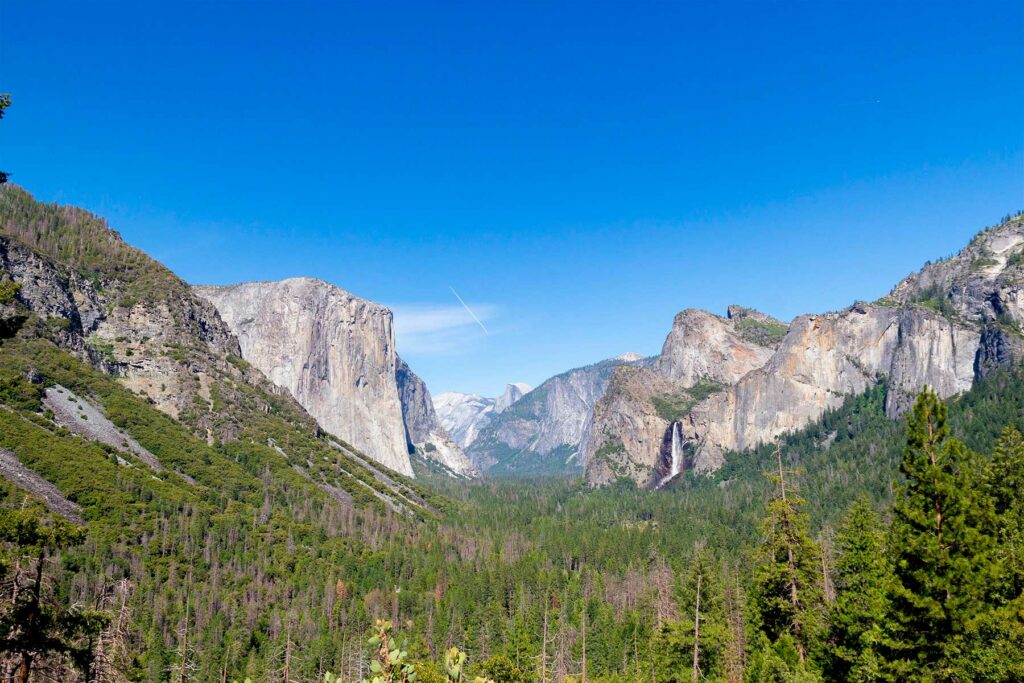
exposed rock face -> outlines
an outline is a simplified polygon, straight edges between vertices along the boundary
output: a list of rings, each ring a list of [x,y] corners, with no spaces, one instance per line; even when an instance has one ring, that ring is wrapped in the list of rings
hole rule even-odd
[[[63,217],[69,224],[81,226],[82,234],[99,235],[107,242],[103,247],[123,258],[125,270],[144,271],[136,277],[159,295],[152,294],[138,282],[128,284],[114,276],[83,277],[78,269],[69,267],[3,233],[21,237],[23,231],[32,231],[29,220],[19,215],[0,227],[0,277],[6,277],[21,285],[16,295],[17,306],[40,317],[50,338],[118,378],[132,390],[149,396],[160,410],[174,417],[194,406],[195,396],[217,375],[226,355],[239,353],[238,343],[210,304],[193,295],[187,285],[162,266],[121,241],[120,236],[91,214],[77,209],[63,208]],[[3,188],[2,207],[5,212],[12,206],[35,206],[29,195],[19,188]]]
[[[958,326],[931,312],[913,308],[897,309],[871,305],[857,305],[839,313],[819,316],[801,316],[794,321],[783,344],[764,367],[750,373],[726,391],[696,406],[684,421],[684,432],[690,441],[699,444],[694,468],[700,472],[715,471],[723,462],[724,452],[748,449],[817,419],[826,409],[838,407],[848,396],[862,392],[881,378],[888,378],[890,389],[887,400],[887,411],[894,418],[908,408],[925,383],[945,397],[969,388],[973,380],[973,363],[979,340],[978,330]]]
[[[1024,319],[1024,222],[1020,216],[976,236],[956,257],[927,267],[898,284],[889,296],[876,303],[859,303],[837,313],[799,316],[788,326],[750,309],[730,305],[728,320],[698,311],[685,311],[677,317],[662,353],[647,373],[618,373],[595,410],[591,436],[584,450],[589,481],[596,486],[623,476],[648,485],[660,482],[665,470],[665,436],[678,419],[687,445],[687,466],[698,472],[711,472],[722,466],[727,452],[745,450],[802,427],[883,378],[889,383],[886,412],[896,418],[909,408],[924,384],[944,398],[969,389],[974,380],[994,368],[1020,360],[1024,347],[1019,326]],[[705,391],[707,381],[718,385],[718,391]],[[679,414],[665,415],[680,407]]]
[[[671,422],[657,413],[652,397],[671,393],[676,387],[676,383],[649,368],[626,366],[616,369],[604,395],[596,405],[587,439],[583,443],[584,460],[588,482],[592,485],[603,485],[621,478],[629,478],[643,485],[648,485],[659,479],[664,470],[661,451],[665,435],[671,428]]]
[[[1024,322],[1024,294],[1019,279],[1024,271],[1024,217],[1019,215],[998,226],[982,231],[962,250],[950,259],[927,265],[919,272],[911,275],[899,283],[885,300],[899,304],[924,303],[966,320],[985,323],[1003,321]]]
[[[532,390],[532,387],[524,383],[507,384],[505,389],[501,396],[496,399],[494,405],[494,412],[499,413],[503,412]]]
[[[457,444],[464,449],[468,448],[478,436],[481,427],[488,420],[494,409],[495,399],[482,397],[478,394],[468,394],[457,392],[442,392],[434,397],[433,403],[440,420],[441,424]]]
[[[101,409],[62,386],[59,385],[45,389],[44,405],[54,414],[54,422],[63,427],[90,440],[97,441],[135,456],[157,473],[163,469],[157,457],[143,447],[131,436],[111,423]]]
[[[730,305],[730,318],[723,318],[703,311],[688,309],[677,315],[660,355],[648,369],[619,369],[609,389],[598,403],[583,451],[589,481],[596,486],[620,477],[628,477],[643,485],[650,485],[663,480],[670,464],[664,445],[671,444],[672,425],[709,394],[713,396],[748,373],[764,365],[772,355],[779,332],[786,329],[785,324],[750,309]]]
[[[14,452],[0,448],[0,478],[5,479],[13,485],[26,491],[42,500],[49,510],[76,524],[84,524],[80,506],[66,498],[57,487],[20,462]]]
[[[738,321],[755,320],[747,317],[726,319],[700,310],[688,309],[677,316],[666,340],[661,354],[654,364],[654,372],[689,388],[701,381],[723,384],[733,384],[750,371],[762,366],[773,353],[773,347],[745,339],[742,329],[737,329]],[[784,330],[786,326],[777,323]],[[761,314],[767,321],[771,319]]]
[[[494,411],[480,428],[478,436],[467,449],[470,458],[483,470],[496,474],[533,474],[578,470],[581,466],[578,455],[580,445],[585,436],[594,406],[604,392],[613,370],[628,361],[610,359],[593,365],[574,369],[551,378],[520,398],[504,411]],[[506,396],[510,394],[515,385],[509,385]]]
[[[242,357],[265,374],[275,384],[288,390],[325,430],[346,441],[380,463],[400,473],[412,476],[399,394],[395,378],[397,365],[392,317],[388,309],[355,296],[325,282],[310,278],[295,278],[274,282],[254,282],[225,287],[196,287],[195,292],[212,303],[239,340]]]
[[[416,450],[425,457],[437,461],[454,474],[469,477],[478,476],[479,472],[470,462],[460,446],[451,439],[437,415],[429,392],[425,384],[409,367],[402,358],[397,358],[396,377],[409,450]]]

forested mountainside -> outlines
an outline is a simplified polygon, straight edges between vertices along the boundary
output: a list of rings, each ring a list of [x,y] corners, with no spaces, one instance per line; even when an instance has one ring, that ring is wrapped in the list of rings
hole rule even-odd
[[[658,360],[649,368],[620,368],[597,406],[583,451],[589,482],[599,486],[624,476],[649,487],[660,485],[688,469],[708,474],[727,464],[726,452],[752,448],[803,426],[884,377],[890,385],[885,412],[895,419],[908,409],[921,386],[928,384],[944,398],[964,391],[993,368],[1015,363],[1021,356],[1024,315],[1024,216],[1016,214],[981,232],[960,253],[908,277],[877,303],[859,302],[839,312],[799,316],[788,325],[746,308],[730,307],[727,318],[689,309],[678,315]]]
[[[12,291],[5,307],[9,333],[46,341],[109,376],[158,411],[173,419],[209,446],[250,440],[269,452],[286,456],[290,441],[294,443],[296,461],[333,462],[353,472],[363,469],[374,472],[366,487],[348,482],[341,487],[365,499],[370,492],[380,505],[397,505],[379,480],[388,480],[398,488],[410,486],[378,466],[348,443],[330,438],[294,399],[241,358],[238,342],[211,305],[194,295],[189,286],[157,262],[127,244],[99,218],[79,209],[39,203],[20,187],[0,187],[0,275]]]
[[[216,312],[170,272],[124,243],[98,219],[82,211],[37,203],[17,187],[0,190],[0,330],[0,672],[33,680],[310,682],[328,680],[457,681],[463,674],[519,683],[682,681],[698,677],[727,681],[1018,680],[1024,649],[1022,545],[1024,446],[1024,372],[1012,356],[987,366],[968,390],[943,402],[926,391],[906,417],[892,420],[893,377],[883,375],[772,445],[723,454],[725,465],[708,475],[685,469],[658,491],[624,480],[594,491],[582,480],[468,482],[415,455],[419,482],[389,470],[322,430],[297,402],[239,356],[239,345]],[[781,342],[759,333],[756,349]]]

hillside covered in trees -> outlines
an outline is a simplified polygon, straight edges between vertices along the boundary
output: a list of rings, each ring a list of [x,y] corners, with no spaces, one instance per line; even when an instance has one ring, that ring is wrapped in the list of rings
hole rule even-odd
[[[443,656],[453,645],[470,654],[465,671],[501,681],[663,681],[704,680],[1016,680],[1022,668],[1021,540],[1024,390],[1019,370],[996,372],[947,406],[925,393],[905,423],[884,417],[884,383],[775,445],[741,455],[713,478],[689,477],[663,492],[623,484],[594,492],[575,479],[467,484],[428,475],[421,487],[434,512],[413,516],[357,500],[343,504],[315,488],[260,436],[206,444],[107,377],[57,348],[31,320],[0,346],[3,371],[0,446],[57,487],[77,523],[66,522],[44,507],[42,493],[0,481],[4,512],[3,657],[10,675],[30,660],[33,680],[213,680],[314,681],[329,671],[347,681],[369,677],[374,646],[366,644],[376,619],[389,619],[421,681],[444,675]],[[81,438],[55,422],[46,392],[56,387],[98,404],[113,423],[161,461],[160,473],[117,448]]]

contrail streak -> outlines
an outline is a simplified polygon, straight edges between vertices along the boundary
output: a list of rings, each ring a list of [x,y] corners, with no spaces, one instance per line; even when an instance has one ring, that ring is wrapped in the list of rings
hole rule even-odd
[[[454,289],[453,287],[449,286],[450,290],[464,308],[481,328],[485,334],[489,336],[488,330],[482,322],[473,312],[461,297]]]

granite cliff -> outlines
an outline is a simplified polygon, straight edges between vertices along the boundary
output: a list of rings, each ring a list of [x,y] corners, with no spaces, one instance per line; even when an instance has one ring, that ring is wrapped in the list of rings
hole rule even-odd
[[[619,369],[598,405],[583,449],[588,481],[596,486],[627,476],[642,485],[662,485],[669,473],[690,469],[701,474],[718,470],[729,452],[743,451],[801,427],[881,380],[887,383],[886,413],[894,419],[906,411],[924,384],[944,397],[965,391],[991,368],[1012,363],[1022,356],[1021,324],[1024,320],[1024,223],[1019,215],[980,233],[956,256],[928,266],[900,282],[889,295],[874,303],[859,302],[839,312],[799,316],[787,325],[747,308],[730,306],[726,319],[700,311],[686,310],[676,318],[661,354],[649,368]],[[672,446],[675,432],[682,448]]]
[[[242,357],[264,373],[273,383],[289,391],[326,431],[348,442],[374,460],[402,474],[412,475],[396,376],[397,364],[392,316],[388,309],[360,298],[320,280],[309,278],[293,278],[274,282],[253,282],[223,287],[195,286],[196,293],[212,303],[239,341]]]

